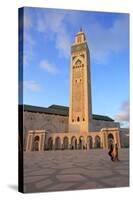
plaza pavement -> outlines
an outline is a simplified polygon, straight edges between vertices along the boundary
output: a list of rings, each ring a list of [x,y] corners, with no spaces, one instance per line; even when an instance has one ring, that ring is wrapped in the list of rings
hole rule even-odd
[[[109,157],[107,153],[109,151],[100,149],[101,150],[96,150],[73,150],[56,151],[34,152],[24,153],[24,192],[44,192],[53,191],[72,190],[87,189],[104,188],[121,187],[125,187],[129,186],[129,149],[123,149],[119,150],[119,155],[120,161],[112,162]]]

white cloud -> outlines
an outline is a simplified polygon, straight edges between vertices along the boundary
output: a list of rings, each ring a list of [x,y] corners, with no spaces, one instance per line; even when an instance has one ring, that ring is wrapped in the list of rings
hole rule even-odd
[[[128,47],[128,31],[127,26],[128,28],[128,22],[127,17],[121,17],[114,21],[114,22],[110,28],[106,28],[98,23],[98,21],[93,20],[93,21],[86,29],[88,41],[88,44],[91,50],[91,55],[95,62],[98,63],[102,64],[106,64],[109,60],[111,53],[117,53],[122,51]],[[89,31],[88,29],[89,26]]]
[[[110,57],[111,53],[117,53],[122,51],[126,48],[128,47],[128,20],[127,16],[123,16],[115,19],[111,27],[109,28],[108,28],[100,24],[93,15],[93,19],[90,17],[87,18],[88,22],[84,28],[83,26],[83,32],[85,29],[85,33],[87,37],[89,47],[90,47],[92,57],[96,63],[105,64],[108,62]],[[54,41],[55,39],[55,45],[61,55],[68,57],[70,53],[71,37],[70,31],[66,25],[68,23],[70,28],[70,26],[77,27],[78,20],[80,24],[80,26],[83,22],[78,13],[68,14],[68,12],[62,11],[53,10],[53,11],[47,13],[43,12],[39,13],[37,19],[37,26],[36,26],[38,31],[46,34],[44,35],[50,38],[51,37]],[[50,24],[49,22],[50,19]],[[73,35],[75,34],[74,32]]]
[[[68,31],[64,22],[66,16],[66,12],[65,11],[61,11],[53,10],[53,11],[45,13],[44,11],[39,13],[38,12],[36,24],[37,31],[45,33],[45,37],[47,37],[50,39],[54,40],[55,44],[55,47],[59,50],[59,54],[62,56],[68,57],[70,48],[70,36],[69,31]]]
[[[125,122],[129,122],[129,101],[126,101],[122,103],[121,107],[120,112],[117,113],[115,117],[115,120],[123,123]]]
[[[48,39],[53,41],[56,49],[58,50],[60,56],[66,57],[68,58],[70,54],[71,38],[75,33],[69,32],[73,26],[73,30],[79,26],[85,24],[83,16],[76,12],[70,12],[63,10],[58,10],[54,9],[48,10],[41,9],[35,13],[35,15],[31,17],[30,12],[25,12],[25,28],[29,35],[28,31],[32,28],[38,32],[41,32],[43,37],[44,37],[44,41]],[[94,15],[89,14],[86,19],[86,25],[83,25],[83,32],[84,30],[88,41],[88,45],[91,51],[91,57],[95,63],[104,64],[108,63],[110,61],[110,57],[111,53],[118,53],[122,51],[128,47],[128,20],[127,16],[121,16],[115,20],[112,25],[108,28],[99,23],[98,19],[96,19]],[[28,47],[26,53],[27,57],[32,57],[35,40],[34,42],[32,37],[31,39],[28,39],[27,45]],[[26,59],[28,63],[28,58],[26,58]]]
[[[24,87],[24,91],[25,89],[28,90],[35,92],[39,92],[41,89],[40,85],[34,81],[32,80],[25,80],[23,83]]]
[[[55,64],[50,63],[46,60],[42,60],[40,63],[40,67],[44,70],[51,74],[58,74],[59,72],[59,71]]]

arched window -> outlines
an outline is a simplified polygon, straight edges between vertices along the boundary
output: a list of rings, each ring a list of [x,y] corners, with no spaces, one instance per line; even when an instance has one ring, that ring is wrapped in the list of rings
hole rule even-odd
[[[35,136],[34,141],[39,141],[39,136]]]
[[[72,122],[74,122],[74,119],[72,119]]]
[[[75,64],[76,66],[81,65],[81,60],[78,59]]]
[[[77,121],[80,121],[79,115],[77,118]]]
[[[79,44],[81,41],[81,36],[80,37],[79,35],[77,40]]]
[[[83,121],[85,121],[85,118],[83,118]]]

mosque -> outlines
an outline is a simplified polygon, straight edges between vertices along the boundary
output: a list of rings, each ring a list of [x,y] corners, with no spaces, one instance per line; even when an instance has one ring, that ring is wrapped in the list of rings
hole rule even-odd
[[[58,105],[52,105],[46,108],[28,105],[23,105],[23,128],[24,138],[23,136],[24,151],[30,152],[31,151],[43,151],[66,150],[68,149],[75,150],[79,149],[82,150],[86,149],[87,150],[94,148],[95,149],[99,148],[108,149],[110,144],[111,139],[118,144],[119,148],[121,147],[121,142],[120,135],[122,131],[119,123],[107,116],[93,114],[92,111],[91,88],[90,60],[90,54],[86,39],[84,32],[81,30],[76,34],[74,42],[71,46],[70,69],[70,102],[69,107],[62,106]]]

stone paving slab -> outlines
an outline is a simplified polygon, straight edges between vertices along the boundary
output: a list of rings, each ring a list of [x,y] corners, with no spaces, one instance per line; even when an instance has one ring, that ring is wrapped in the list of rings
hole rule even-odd
[[[24,191],[28,193],[31,192],[41,192],[56,191],[69,190],[90,189],[106,188],[119,187],[125,187],[129,186],[129,149],[123,149],[119,150],[120,161],[112,162],[109,157],[107,150],[100,150],[97,149],[93,150],[77,150],[73,151],[69,150],[59,151],[32,152],[24,152]]]

